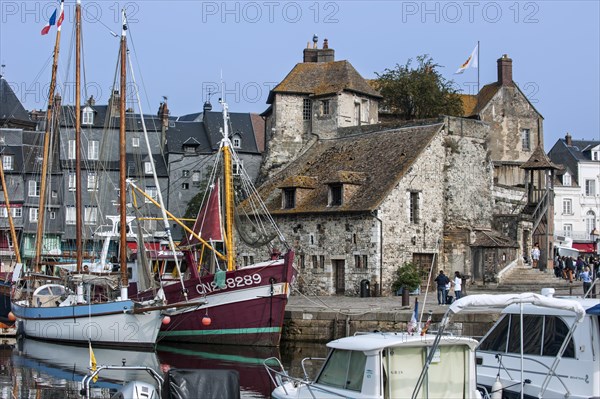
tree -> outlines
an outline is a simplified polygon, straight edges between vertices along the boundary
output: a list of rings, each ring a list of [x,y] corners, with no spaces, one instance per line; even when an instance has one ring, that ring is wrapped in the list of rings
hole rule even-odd
[[[410,58],[405,65],[398,65],[393,69],[385,69],[383,73],[376,73],[377,77],[375,84],[383,97],[381,109],[404,120],[431,118],[444,114],[449,115],[462,115],[462,102],[452,80],[445,79],[438,70],[439,65],[435,63],[432,58],[427,55],[421,55],[416,58],[417,64],[414,68]]]

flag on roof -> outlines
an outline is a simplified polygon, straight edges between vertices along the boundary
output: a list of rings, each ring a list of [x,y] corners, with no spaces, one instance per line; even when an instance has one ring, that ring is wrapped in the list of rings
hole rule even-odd
[[[463,73],[466,69],[470,67],[474,68],[478,68],[478,48],[479,44],[478,43],[468,58],[459,68],[455,73],[455,74],[459,74]]]

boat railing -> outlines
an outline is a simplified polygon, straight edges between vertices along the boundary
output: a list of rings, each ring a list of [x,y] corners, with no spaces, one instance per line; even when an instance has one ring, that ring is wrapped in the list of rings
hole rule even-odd
[[[113,366],[101,365],[103,366],[98,366],[96,370],[93,370],[91,374],[86,375],[82,380],[82,387],[81,394],[85,399],[90,398],[90,383],[97,379],[98,375],[105,370],[119,370],[124,371],[128,370],[141,371],[145,371],[156,381],[157,387],[158,392],[162,392],[162,386],[164,382],[163,377],[159,374],[153,368],[145,366]]]
[[[302,379],[290,376],[285,370],[280,360],[276,357],[272,357],[264,360],[263,364],[267,372],[272,383],[277,387],[281,387],[287,396],[291,394],[290,389],[297,389],[302,386],[306,386],[308,392],[312,399],[316,399],[315,391],[324,392],[344,399],[347,396],[321,386],[315,388],[313,380]],[[305,372],[305,378],[307,378],[307,374]],[[275,366],[271,366],[271,364],[275,364]]]
[[[302,358],[301,365],[303,372],[305,381],[310,381],[312,380],[307,371],[306,367],[306,363],[315,361],[323,363],[326,359],[327,358],[316,357],[318,358],[312,357],[308,357],[303,359]]]

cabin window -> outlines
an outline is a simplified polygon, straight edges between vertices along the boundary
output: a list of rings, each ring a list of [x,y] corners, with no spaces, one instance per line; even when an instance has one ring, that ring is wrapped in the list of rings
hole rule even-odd
[[[87,181],[87,190],[90,191],[95,191],[96,189],[97,180],[97,176],[95,172],[88,172]]]
[[[532,315],[523,315],[523,321],[524,329],[523,334],[524,338],[523,347],[524,354],[541,356],[539,355],[555,357],[557,354],[568,332],[569,328],[561,318],[556,316]],[[517,314],[507,314],[498,322],[482,341],[477,350],[505,353],[520,353],[520,316]],[[567,346],[563,356],[573,358],[575,353],[573,340],[571,339]]]
[[[296,189],[294,188],[287,188],[283,190],[283,204],[282,204],[284,209],[291,209],[295,208],[296,196]]]
[[[66,206],[66,212],[65,223],[68,225],[74,225],[76,222],[76,210],[74,206]]]
[[[98,160],[99,158],[99,141],[95,140],[90,140],[88,143],[88,159],[91,160]]]
[[[93,206],[86,206],[84,210],[84,223],[90,225],[94,225],[98,222],[97,221],[98,208]]]
[[[308,121],[306,120],[311,120],[312,110],[312,100],[310,99],[303,99],[303,120]]]
[[[350,390],[360,392],[362,388],[366,362],[366,355],[361,351],[351,351],[339,349],[333,349],[329,356],[318,377],[316,383],[331,387]]]
[[[595,180],[589,179],[585,181],[585,195],[588,196],[595,196],[596,194],[595,184]]]
[[[70,172],[68,178],[68,187],[69,191],[75,191],[76,189],[76,176],[74,172]]]
[[[567,173],[564,175],[563,176],[563,186],[571,186],[572,184],[571,175]]]
[[[330,100],[323,100],[321,104],[322,104],[322,115],[329,115],[330,113]]]
[[[37,223],[38,219],[38,208],[30,208],[29,211],[29,218],[30,222],[35,223]]]
[[[76,145],[75,140],[68,140],[68,159],[71,160],[75,160],[76,158]]]
[[[39,197],[40,195],[40,186],[39,182],[32,180],[31,179],[28,183],[28,193],[29,197]]]
[[[132,140],[132,146],[135,147],[139,147],[140,143],[140,139],[137,137],[133,137]]]
[[[563,199],[563,214],[566,215],[572,215],[572,200],[570,199]]]
[[[329,206],[341,206],[343,202],[343,188],[342,184],[331,184],[329,187]]]
[[[8,171],[13,170],[14,166],[14,159],[13,155],[3,155],[2,158],[2,163],[4,171]]]
[[[530,129],[523,129],[521,130],[522,150],[526,151],[530,151],[531,150],[530,133]]]
[[[82,124],[85,125],[92,125],[94,122],[94,111],[89,107],[87,107],[83,109],[82,114]]]
[[[410,192],[409,195],[409,215],[410,223],[414,224],[418,224],[419,222],[420,217],[419,212],[419,193],[417,192]]]

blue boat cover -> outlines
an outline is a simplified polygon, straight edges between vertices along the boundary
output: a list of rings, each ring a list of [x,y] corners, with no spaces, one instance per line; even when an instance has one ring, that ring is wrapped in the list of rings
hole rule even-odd
[[[600,303],[592,307],[587,309],[586,312],[588,314],[596,315],[600,315]]]

